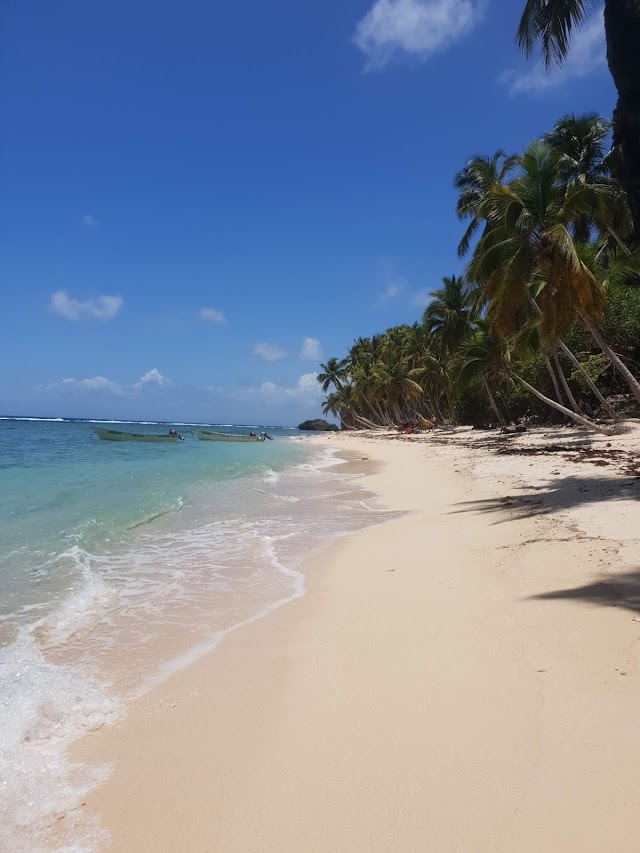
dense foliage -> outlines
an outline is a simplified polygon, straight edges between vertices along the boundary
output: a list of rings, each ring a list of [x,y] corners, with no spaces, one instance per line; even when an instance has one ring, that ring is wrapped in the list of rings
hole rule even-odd
[[[491,157],[473,156],[454,179],[458,195],[457,215],[467,223],[457,253],[468,258],[464,275],[442,278],[442,288],[434,292],[420,324],[395,327],[371,338],[356,340],[344,359],[329,358],[318,378],[327,395],[323,411],[337,416],[346,428],[400,425],[423,417],[479,424],[504,424],[525,415],[565,418],[603,431],[618,416],[608,397],[624,395],[640,413],[640,251],[633,242],[633,222],[624,190],[611,172],[606,143],[610,128],[599,115],[568,116],[559,120],[553,130],[531,144],[517,157],[499,151]]]

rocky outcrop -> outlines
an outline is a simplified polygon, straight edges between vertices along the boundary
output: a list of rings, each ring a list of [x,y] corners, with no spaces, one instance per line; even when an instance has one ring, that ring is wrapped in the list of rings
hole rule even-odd
[[[338,431],[338,426],[330,423],[322,419],[314,419],[312,420],[307,420],[298,425],[298,430],[313,431]]]

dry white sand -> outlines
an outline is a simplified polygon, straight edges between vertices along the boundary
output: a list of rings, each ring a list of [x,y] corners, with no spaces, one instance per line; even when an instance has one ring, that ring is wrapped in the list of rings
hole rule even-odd
[[[85,736],[75,751],[82,759],[115,762],[110,780],[88,797],[85,810],[99,815],[112,837],[112,851],[235,851],[401,851],[515,853],[550,851],[637,851],[640,847],[640,549],[640,481],[625,473],[639,448],[637,431],[628,439],[612,441],[627,455],[597,463],[577,445],[563,454],[520,456],[485,451],[497,436],[464,431],[405,441],[342,434],[320,439],[384,463],[366,482],[388,505],[411,513],[341,541],[308,568],[306,597],[227,637],[220,647],[137,701],[121,725]],[[574,430],[507,439],[521,448],[586,440]]]

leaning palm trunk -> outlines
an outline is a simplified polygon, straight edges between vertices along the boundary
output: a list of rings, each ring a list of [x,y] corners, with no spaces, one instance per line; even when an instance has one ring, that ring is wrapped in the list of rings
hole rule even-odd
[[[581,413],[581,411],[572,393],[565,376],[556,351],[553,357],[557,373],[561,381],[564,390],[572,409],[576,412]]]
[[[568,358],[581,375],[600,403],[613,420],[617,420],[616,416],[611,407],[607,402],[583,366],[563,341],[559,341],[559,345],[562,351]],[[542,313],[538,305],[529,293],[529,300],[536,316],[541,317]]]
[[[628,368],[606,342],[600,331],[583,309],[579,308],[577,314],[586,330],[590,333],[602,351],[627,382],[636,401],[640,404],[640,384]]]
[[[588,386],[594,394],[602,406],[612,419],[616,420],[617,418],[613,410],[587,372],[581,363],[566,345],[561,340],[559,343],[560,348],[578,371]]]
[[[544,362],[548,372],[551,378],[552,382],[555,392],[557,400],[562,404],[564,402],[557,380],[557,378],[548,357],[545,354],[544,358]]]
[[[380,425],[375,423],[361,415],[355,414],[355,412],[352,416],[357,425],[359,425],[366,429],[377,429]]]
[[[487,394],[491,407],[496,415],[501,426],[506,427],[506,423],[498,407],[493,394],[487,381],[485,377],[483,376],[482,380],[484,388]]]
[[[509,370],[510,375],[526,389],[544,403],[558,411],[575,422],[586,427],[591,430],[607,435],[611,435],[613,430],[610,428],[599,426],[595,424],[584,416],[572,411],[561,404],[544,395],[520,376],[512,370]]]

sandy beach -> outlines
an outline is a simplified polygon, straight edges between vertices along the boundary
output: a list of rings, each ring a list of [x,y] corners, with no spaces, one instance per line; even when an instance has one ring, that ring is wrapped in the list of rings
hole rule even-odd
[[[463,430],[400,438],[361,434],[334,434],[312,439],[340,449],[387,508],[405,511],[400,517],[342,539],[306,567],[306,596],[227,636],[219,647],[136,701],[121,724],[89,734],[74,746],[75,759],[113,764],[109,781],[89,794],[81,812],[95,816],[111,836],[104,848],[119,853],[151,851],[416,851],[510,853],[549,851],[637,851],[640,844],[640,667],[640,426],[617,438],[593,437],[572,429],[538,430],[513,437]]]

